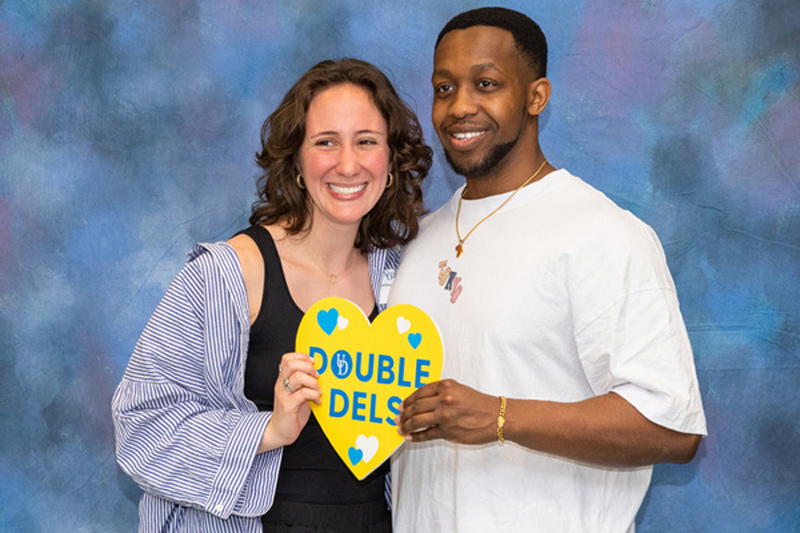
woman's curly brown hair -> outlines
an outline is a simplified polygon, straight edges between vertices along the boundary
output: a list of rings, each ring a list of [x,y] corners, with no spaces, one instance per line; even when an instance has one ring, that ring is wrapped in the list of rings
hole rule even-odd
[[[258,199],[252,206],[251,224],[273,224],[281,222],[290,234],[296,234],[307,228],[310,212],[307,194],[296,184],[296,176],[299,172],[298,154],[305,137],[306,118],[309,105],[314,96],[335,85],[350,83],[365,89],[385,120],[388,128],[387,140],[391,152],[390,164],[394,177],[394,184],[385,190],[375,206],[362,218],[354,245],[364,254],[371,248],[388,248],[406,244],[418,234],[418,218],[424,213],[421,184],[432,164],[432,150],[425,144],[421,127],[415,114],[398,95],[388,78],[375,66],[360,60],[347,58],[320,62],[303,75],[288,92],[279,106],[266,120],[261,129],[262,152],[256,154],[256,161],[263,171],[258,180]]]

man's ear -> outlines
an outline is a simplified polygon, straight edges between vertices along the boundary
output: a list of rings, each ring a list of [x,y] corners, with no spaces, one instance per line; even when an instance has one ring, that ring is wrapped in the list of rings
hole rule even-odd
[[[528,112],[530,115],[537,116],[542,112],[543,112],[549,100],[552,88],[550,83],[547,78],[542,77],[532,82],[528,86]]]

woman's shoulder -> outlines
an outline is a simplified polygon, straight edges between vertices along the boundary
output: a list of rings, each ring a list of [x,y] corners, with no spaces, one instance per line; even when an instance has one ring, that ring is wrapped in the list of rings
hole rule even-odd
[[[254,230],[260,230],[257,226],[237,234],[227,241],[227,243],[235,253],[241,269],[245,285],[249,290],[256,288],[262,287],[264,275],[264,256],[260,248],[253,235]],[[273,241],[273,242],[281,237],[282,228],[276,227],[269,227],[265,228]]]
[[[241,266],[242,270],[245,274],[257,266],[260,266],[263,262],[259,248],[253,238],[244,233],[238,233],[226,242],[235,253]]]
[[[187,262],[184,270],[190,270],[203,272],[207,272],[211,270],[224,271],[238,270],[238,264],[237,255],[232,246],[226,241],[218,241],[216,242],[197,242],[187,254]]]

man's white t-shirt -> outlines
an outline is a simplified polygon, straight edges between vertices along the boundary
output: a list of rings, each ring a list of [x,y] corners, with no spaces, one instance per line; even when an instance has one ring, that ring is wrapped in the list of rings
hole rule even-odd
[[[457,258],[455,221],[460,189],[447,204],[423,221],[420,236],[407,247],[388,304],[410,303],[424,309],[440,327],[445,346],[444,375],[485,393],[515,398],[575,402],[613,391],[626,399],[647,418],[663,426],[685,433],[705,434],[706,429],[691,348],[660,242],[648,226],[567,171],[559,170],[520,190],[511,201],[477,227],[465,242],[463,255]],[[480,531],[617,532],[630,531],[649,484],[652,467],[619,469],[588,465],[527,449],[508,441],[477,446],[459,445],[441,441],[404,445],[392,459],[394,529],[399,532]],[[458,224],[463,236],[512,193],[476,200],[463,200]]]

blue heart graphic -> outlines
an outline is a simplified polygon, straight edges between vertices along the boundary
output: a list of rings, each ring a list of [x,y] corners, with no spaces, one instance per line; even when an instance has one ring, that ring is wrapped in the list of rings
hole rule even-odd
[[[327,311],[325,310],[320,310],[317,315],[317,321],[322,330],[328,335],[331,335],[337,326],[339,314],[337,308],[333,308]]]
[[[422,338],[422,337],[421,333],[410,333],[408,336],[408,341],[410,345],[411,345],[413,349],[417,349],[421,342]]]
[[[353,447],[348,448],[348,455],[352,465],[354,466],[360,462],[363,457],[363,451]]]

